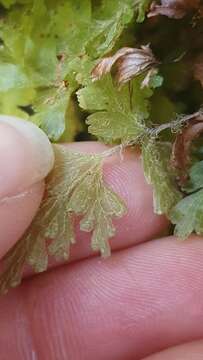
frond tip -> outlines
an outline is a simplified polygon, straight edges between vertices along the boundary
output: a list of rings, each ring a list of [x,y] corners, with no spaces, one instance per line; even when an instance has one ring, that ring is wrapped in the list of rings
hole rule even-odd
[[[39,210],[35,218],[26,233],[13,248],[9,251],[4,260],[4,270],[0,277],[0,292],[5,293],[11,287],[15,287],[21,282],[24,266],[26,263],[32,266],[35,272],[42,272],[46,270],[48,265],[48,256],[51,255],[61,259],[67,260],[69,256],[70,245],[75,243],[74,224],[74,215],[78,215],[81,217],[80,224],[80,230],[88,232],[92,232],[91,244],[93,250],[100,251],[103,256],[110,256],[109,238],[115,235],[115,228],[112,221],[113,217],[122,217],[126,212],[126,208],[122,200],[104,183],[102,171],[103,157],[99,155],[92,155],[80,154],[70,151],[65,147],[55,145],[56,162],[53,170],[47,178],[46,183],[46,193]]]

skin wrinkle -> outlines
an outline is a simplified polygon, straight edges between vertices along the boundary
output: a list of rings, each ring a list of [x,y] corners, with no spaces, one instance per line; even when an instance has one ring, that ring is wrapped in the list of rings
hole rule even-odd
[[[34,314],[36,301],[37,300],[35,296],[32,296],[31,301],[31,303],[28,308],[27,304],[26,297],[23,296],[23,293],[19,293],[19,303],[22,305],[21,308],[20,316],[24,316],[25,320],[26,318],[26,324],[25,321],[22,325],[26,326],[25,327],[24,331],[26,335],[24,343],[20,345],[20,348],[28,347],[29,355],[33,356],[33,352],[34,350],[35,358],[36,360],[40,360],[40,352],[39,352],[35,336],[33,336],[33,323],[30,314]],[[26,345],[29,343],[33,344],[29,347]],[[32,311],[29,313],[30,308]],[[25,356],[25,360],[27,359]]]
[[[25,190],[25,191],[12,195],[8,197],[7,196],[1,199],[0,200],[0,207],[1,205],[2,204],[12,202],[14,200],[20,199],[26,197],[28,195],[33,193],[33,189],[32,187],[30,188]]]
[[[34,348],[35,356],[36,358],[37,356],[37,360],[41,360],[45,359],[41,356],[41,351],[39,345],[36,334],[35,333],[35,328],[34,323],[35,325],[36,319],[35,313],[37,306],[37,293],[34,292],[30,298],[30,299],[29,303],[24,295],[23,297],[23,293],[19,295],[21,301],[23,305],[24,312],[26,316],[28,324],[29,332],[27,335],[28,339],[32,339],[32,352]],[[45,323],[45,327],[46,325],[46,321],[48,320],[43,318],[43,311],[40,317],[38,317],[37,321],[39,321],[43,326],[43,320]],[[53,309],[50,309],[52,314],[54,314]],[[48,301],[47,306],[49,306],[49,302]],[[26,357],[25,359],[21,359],[23,360],[27,360]],[[52,349],[51,354],[52,352],[55,349]],[[24,280],[25,282],[28,280]],[[37,276],[39,275],[34,275]]]
[[[30,333],[29,328],[29,318],[25,310],[23,298],[19,296],[19,300],[15,307],[13,305],[13,301],[12,297],[7,301],[10,305],[10,310],[9,315],[13,322],[12,330],[11,335],[12,335],[12,332],[15,332],[15,337],[9,336],[9,341],[8,343],[7,330],[9,323],[5,323],[4,329],[5,335],[5,341],[3,347],[3,338],[1,333],[1,340],[2,344],[1,348],[5,349],[4,353],[1,351],[1,360],[8,360],[7,353],[11,347],[15,348],[21,359],[28,359],[27,354],[31,355],[31,350],[33,347],[33,340]],[[0,311],[1,321],[6,317],[6,314]]]
[[[19,194],[11,197],[5,201],[0,202],[0,257],[4,255],[8,250],[23,234],[31,222],[38,209],[40,203],[44,192],[44,183],[40,182],[32,186],[27,192],[23,192],[23,195]]]

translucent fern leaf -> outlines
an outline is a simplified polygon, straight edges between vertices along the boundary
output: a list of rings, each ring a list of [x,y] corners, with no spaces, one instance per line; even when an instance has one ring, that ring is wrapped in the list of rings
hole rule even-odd
[[[110,249],[108,239],[115,235],[115,228],[112,221],[112,217],[121,217],[125,212],[125,206],[119,197],[109,188],[104,183],[100,163],[97,164],[93,170],[94,172],[88,174],[81,182],[72,194],[69,205],[73,212],[83,217],[80,223],[80,227],[82,231],[92,232],[92,250],[100,251],[103,256],[110,256]]]
[[[70,249],[70,245],[75,242],[74,225],[74,215],[80,215],[81,219],[80,224],[81,231],[92,232],[92,250],[100,251],[103,256],[108,256],[110,253],[109,238],[115,235],[115,227],[112,220],[115,217],[120,217],[125,214],[126,208],[123,202],[110,188],[105,185],[102,174],[102,168],[103,158],[99,155],[87,155],[74,153],[61,146],[55,145],[56,162],[55,167],[46,180],[46,193],[44,199],[38,212],[30,227],[22,238],[9,252],[6,257],[4,271],[0,277],[0,292],[6,292],[9,287],[14,287],[20,283],[24,266],[26,263],[32,266],[36,272],[41,272],[46,270],[48,265],[48,256],[50,255],[67,260],[69,256]]]
[[[80,107],[93,113],[87,117],[86,121],[89,126],[88,131],[104,142],[112,144],[114,142],[120,141],[124,143],[129,141],[134,140],[142,134],[144,129],[144,122],[149,116],[149,103],[148,98],[153,94],[152,90],[148,88],[144,89],[140,89],[141,85],[141,78],[137,79],[132,82],[132,89],[127,85],[120,89],[114,85],[111,76],[106,75],[103,79],[92,83],[78,91],[77,94]]]
[[[176,225],[174,233],[181,239],[186,239],[192,232],[196,232],[198,234],[203,234],[203,191],[202,189],[197,192],[190,195],[181,200],[172,210],[170,216],[172,223]]]
[[[144,170],[146,179],[147,179],[148,183],[153,185],[154,205],[154,209],[157,214],[168,214],[172,207],[181,199],[181,195],[179,191],[175,185],[175,181],[173,179],[171,175],[171,171],[169,168],[169,153],[167,150],[167,143],[163,144],[159,143],[153,139],[150,139],[143,143],[142,149],[143,163]]]
[[[135,3],[134,4],[136,8],[137,12],[137,22],[141,23],[142,22],[143,22],[145,18],[145,14],[147,10],[148,9],[151,2],[151,0],[135,0]]]
[[[189,177],[188,181],[184,187],[183,190],[188,193],[191,193],[203,188],[203,161],[199,161],[192,166],[189,172]]]

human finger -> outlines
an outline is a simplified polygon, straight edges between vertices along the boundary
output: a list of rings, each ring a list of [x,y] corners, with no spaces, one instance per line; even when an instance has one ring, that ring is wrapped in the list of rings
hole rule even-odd
[[[107,261],[93,258],[78,262],[68,266],[64,265],[58,268],[24,281],[23,285],[9,293],[0,299],[0,344],[2,360],[7,356],[15,360],[29,358],[32,352],[41,358],[72,360],[82,359],[137,360],[166,348],[203,337],[203,285],[202,281],[203,273],[203,242],[201,238],[195,237],[181,244],[176,238],[170,237],[149,242],[114,253]],[[11,340],[7,343],[8,335]]]
[[[37,211],[43,195],[44,189],[44,185],[43,180],[53,166],[54,160],[53,150],[46,135],[36,126],[26,121],[13,117],[0,115],[0,170],[1,174],[0,179],[0,257],[2,257],[5,253],[21,236],[29,225]]]

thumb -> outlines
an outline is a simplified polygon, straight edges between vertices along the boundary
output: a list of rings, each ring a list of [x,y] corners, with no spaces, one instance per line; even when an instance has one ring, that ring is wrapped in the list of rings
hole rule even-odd
[[[54,156],[51,144],[45,134],[36,126],[30,122],[13,117],[0,115],[0,259],[8,250],[23,234],[31,222],[40,204],[44,190],[44,182],[43,180],[52,168],[54,161]]]

